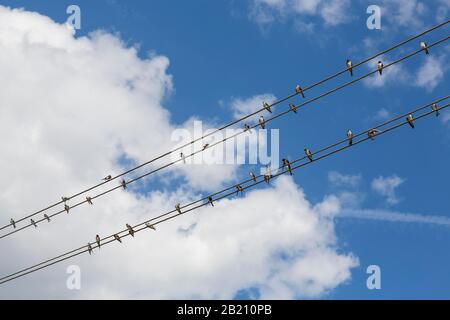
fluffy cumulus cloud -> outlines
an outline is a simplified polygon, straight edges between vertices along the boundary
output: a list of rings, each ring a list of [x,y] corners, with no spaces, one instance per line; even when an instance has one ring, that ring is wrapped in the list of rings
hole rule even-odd
[[[406,181],[402,178],[396,175],[393,175],[388,177],[380,176],[374,179],[371,185],[373,190],[381,195],[386,198],[387,204],[393,205],[401,202],[396,193],[396,189]]]
[[[40,14],[0,7],[0,72],[8,77],[1,77],[0,133],[3,138],[1,163],[3,183],[0,187],[0,218],[5,223],[12,217],[20,217],[76,191],[97,182],[105,175],[122,171],[130,164],[142,162],[166,151],[177,143],[170,139],[173,130],[188,124],[176,125],[171,122],[170,114],[162,105],[165,97],[172,91],[172,78],[167,72],[169,61],[165,56],[153,55],[143,59],[138,57],[136,48],[125,46],[118,37],[102,32],[95,32],[86,37],[75,38],[69,29]],[[246,193],[238,198],[218,202],[214,208],[207,208],[160,226],[157,232],[143,232],[119,244],[104,247],[92,255],[82,256],[0,287],[0,298],[231,298],[241,290],[257,288],[259,297],[289,298],[318,296],[349,280],[351,269],[359,263],[356,257],[340,251],[333,227],[333,218],[340,209],[339,199],[329,197],[314,205],[307,201],[304,194],[289,177],[282,177],[270,187]],[[157,176],[159,183],[145,182],[95,200],[93,206],[82,206],[31,229],[1,240],[0,249],[3,253],[0,273],[4,275],[93,240],[96,233],[103,236],[124,228],[125,223],[135,224],[170,209],[177,203],[193,199],[203,190],[220,185],[232,178],[238,168],[218,166],[201,179],[196,179],[177,167],[164,176]],[[81,291],[71,291],[66,288],[66,268],[70,263],[81,266]],[[180,176],[188,182],[176,188],[170,182],[171,175]],[[158,160],[153,167],[166,163]]]
[[[261,0],[252,0],[249,18],[261,26],[265,26],[279,20],[283,21],[287,19],[294,18],[296,29],[300,31],[312,31],[318,22],[311,19],[315,18],[319,18],[320,23],[329,26],[336,26],[347,22],[351,20],[348,10],[350,4],[350,0]]]
[[[362,178],[361,174],[353,175],[349,175],[340,173],[336,171],[332,171],[328,173],[328,179],[332,185],[334,185],[340,187],[357,187],[361,182]]]

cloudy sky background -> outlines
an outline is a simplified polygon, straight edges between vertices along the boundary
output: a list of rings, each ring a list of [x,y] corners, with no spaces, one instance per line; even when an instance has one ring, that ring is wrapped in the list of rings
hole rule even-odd
[[[110,0],[77,2],[82,11],[82,28],[75,35],[65,26],[67,2],[2,1],[0,8],[0,112],[1,154],[0,217],[3,224],[99,181],[103,176],[119,172],[162,153],[175,144],[170,138],[176,128],[192,129],[193,120],[202,120],[205,127],[216,127],[257,108],[262,100],[288,95],[298,83],[305,86],[341,69],[348,58],[358,61],[436,23],[448,19],[449,1],[382,1],[382,30],[367,30],[366,1],[277,0],[172,2],[128,3]],[[420,120],[415,131],[406,128],[300,170],[292,177],[283,177],[272,184],[177,219],[161,226],[156,233],[142,232],[133,239],[72,260],[0,286],[0,298],[450,298],[447,288],[450,284],[448,242],[450,238],[448,199],[450,127],[448,111],[439,118]],[[51,221],[0,241],[1,258],[0,273],[5,275],[94,240],[95,234],[106,235],[170,209],[178,202],[182,203],[246,178],[248,170],[258,170],[259,166],[191,166],[175,166],[124,192],[118,191]],[[420,55],[387,70],[382,78],[374,77],[315,102],[297,114],[273,122],[269,128],[280,128],[280,157],[297,158],[306,146],[313,150],[341,139],[349,128],[359,132],[386,119],[448,94],[447,68],[450,48],[447,44],[432,48],[430,56]],[[382,274],[382,289],[371,291],[366,288],[366,267],[379,264]],[[80,265],[82,276],[81,290],[66,289],[67,266]],[[419,47],[417,41],[381,59],[389,62]],[[306,93],[310,98],[342,82],[335,81]],[[448,27],[426,37],[428,43],[448,35]],[[361,75],[374,64],[354,70]]]

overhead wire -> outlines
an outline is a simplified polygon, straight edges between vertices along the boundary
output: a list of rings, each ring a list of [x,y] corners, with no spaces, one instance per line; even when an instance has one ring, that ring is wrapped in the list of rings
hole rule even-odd
[[[18,227],[11,231],[0,236],[0,239],[5,238],[28,228],[32,227],[36,228],[39,223],[48,221],[52,218],[65,212],[69,213],[69,211],[73,209],[119,189],[123,188],[123,185],[118,185],[93,196],[88,201],[87,199],[65,208],[59,211],[37,220],[33,221],[28,224],[21,227]],[[295,106],[295,110],[306,106],[311,103],[364,79],[379,72],[378,69],[365,74],[351,81],[345,83],[323,93],[300,104]],[[204,151],[205,149],[200,149],[186,156],[182,159],[175,160],[153,170],[140,175],[128,181],[124,181],[126,186],[173,165]],[[383,70],[412,57],[423,51],[423,49],[418,49],[406,55],[383,66]],[[207,149],[211,148],[248,131],[248,130],[243,130],[214,143],[207,147]],[[264,120],[264,123],[268,123],[293,111],[292,107],[269,118]],[[428,45],[429,49],[448,40],[450,36],[448,36]],[[255,124],[249,127],[250,130],[260,126],[260,124]]]
[[[65,197],[66,201],[62,200],[54,203],[44,208],[18,219],[14,220],[14,223],[11,222],[1,227],[0,230],[13,226],[15,229],[15,224],[19,223],[36,215],[47,211],[59,205],[64,204],[69,200],[77,197],[102,186],[139,169],[186,147],[204,139],[255,115],[267,109],[266,108],[262,108],[245,116],[235,120],[213,131],[176,148],[152,159],[114,176],[109,179],[78,192],[70,196]],[[450,20],[446,20],[446,21],[429,28],[424,31],[401,42],[370,57],[363,60],[358,63],[354,64],[352,68],[354,69],[371,60],[398,48],[412,41],[448,24]],[[349,71],[346,68],[300,90],[303,92],[307,91],[339,76]],[[275,106],[292,98],[301,92],[295,92],[279,100],[275,101],[267,106],[271,107]]]
[[[29,267],[0,278],[0,284],[6,283],[64,261],[92,250],[116,241],[115,236],[117,236],[121,239],[130,235],[129,229],[125,229],[116,233],[100,239],[100,244],[93,242],[47,260]],[[369,136],[355,141],[351,144],[347,144],[317,157],[312,161],[304,162],[290,168],[280,167],[281,171],[271,175],[270,180],[308,165],[362,143],[380,136],[408,124],[408,120],[400,122],[380,131],[373,137]],[[133,235],[138,232],[168,221],[182,215],[210,204],[209,202],[203,202],[193,207],[190,207],[201,200],[196,200],[180,208],[189,208],[183,211],[175,209],[133,226]],[[403,114],[353,136],[353,139],[360,137],[375,128],[379,129],[404,117]],[[433,110],[414,117],[414,122],[438,112],[450,106],[450,102]],[[330,149],[331,145],[335,147],[349,140],[345,139],[312,153],[312,156],[316,156],[326,150]],[[255,182],[244,186],[245,182],[241,182],[242,190],[246,190],[264,182],[259,176]],[[421,111],[436,102],[432,102],[428,104],[405,113],[405,115],[413,114]],[[219,196],[212,201],[216,202],[236,194],[236,190]],[[305,159],[307,157],[301,157],[291,162],[293,164]],[[215,194],[219,194],[231,189],[228,188]],[[435,101],[441,101],[446,98],[442,98]]]

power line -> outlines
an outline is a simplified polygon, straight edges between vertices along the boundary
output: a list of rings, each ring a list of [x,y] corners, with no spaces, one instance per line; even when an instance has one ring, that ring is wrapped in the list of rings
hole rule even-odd
[[[10,236],[25,229],[32,227],[36,227],[39,223],[48,221],[52,218],[65,212],[69,213],[70,210],[87,203],[91,202],[96,199],[123,187],[123,185],[118,185],[118,186],[108,189],[94,196],[70,206],[65,207],[64,209],[20,227],[0,236],[0,239]],[[332,89],[306,101],[296,106],[295,107],[295,112],[300,108],[304,107],[313,102],[351,85],[377,73],[378,69],[367,73],[353,80]],[[125,186],[133,183],[175,164],[204,151],[206,149],[200,149],[186,156],[182,159],[175,160],[153,170],[138,176],[128,181],[124,181]],[[423,49],[419,49],[404,56],[385,65],[382,69],[386,69],[391,66],[401,62],[414,56],[423,51]],[[210,145],[207,149],[211,148],[228,140],[236,137],[246,132],[246,130],[238,132]],[[290,107],[288,109],[277,114],[272,117],[265,120],[265,124],[294,111],[294,109]],[[428,48],[431,48],[448,40],[450,36],[448,36],[429,45]],[[251,130],[261,125],[260,124],[255,124],[247,128]]]
[[[0,285],[8,282],[74,257],[111,243],[116,241],[115,235],[121,239],[131,235],[129,228],[114,234],[110,235],[101,239],[100,244],[92,243],[67,252],[58,256],[45,261],[1,278],[0,279]],[[350,148],[389,132],[399,128],[410,122],[408,120],[400,122],[378,132],[374,135],[354,141],[317,157],[316,156],[324,151],[330,149],[332,145],[335,147],[348,141],[348,139],[342,140],[311,154],[315,158],[311,161],[303,162],[288,169],[284,167],[280,167],[281,171],[271,175],[270,180],[292,171]],[[165,213],[144,222],[138,224],[132,227],[133,235],[138,232],[151,227],[154,229],[156,225],[160,224],[197,209],[210,204],[210,202],[204,202],[205,197],[201,200],[194,201],[180,208],[189,208],[183,211],[176,209]],[[376,128],[380,129],[387,125],[401,119],[403,115],[397,117],[357,134],[353,136],[353,139],[357,138],[369,133]],[[428,112],[415,116],[413,121],[415,122],[432,114],[438,114],[438,112],[450,106],[450,104],[446,104],[440,107],[434,106],[435,108]],[[252,184],[245,185],[248,180],[244,181],[239,185],[244,185],[241,189],[242,191],[246,190],[266,181],[259,176]],[[213,200],[215,202],[236,194],[236,190],[221,195]],[[413,110],[405,115],[413,115],[436,102],[433,102]],[[301,157],[291,162],[291,164],[305,160],[306,157]],[[231,189],[227,188],[215,194],[220,194]],[[202,203],[196,204],[202,201]]]
[[[67,201],[86,193],[137,170],[147,165],[165,157],[175,152],[204,139],[212,135],[266,110],[266,108],[262,108],[241,118],[227,124],[201,137],[154,158],[126,171],[114,176],[107,180],[85,189],[70,196],[66,197]],[[450,20],[447,20],[401,42],[370,57],[355,64],[352,68],[354,69],[381,55],[385,54],[402,46],[407,43],[416,39],[445,25],[450,22]],[[344,69],[325,78],[298,91],[272,103],[268,107],[272,107],[286,101],[299,94],[309,90],[341,75],[349,71],[348,69]],[[61,200],[21,218],[9,223],[0,228],[2,230],[11,226],[15,228],[15,224],[19,223],[36,215],[42,213],[59,205],[67,203],[65,200]]]

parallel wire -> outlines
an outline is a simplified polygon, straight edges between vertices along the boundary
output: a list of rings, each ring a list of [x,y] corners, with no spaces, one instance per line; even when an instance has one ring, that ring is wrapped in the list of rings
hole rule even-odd
[[[79,196],[106,184],[121,177],[126,175],[167,156],[186,147],[204,139],[214,134],[234,125],[259,113],[266,110],[264,107],[258,110],[223,126],[201,137],[154,158],[126,171],[112,177],[108,180],[97,184],[67,197],[69,200]],[[450,20],[447,20],[403,41],[368,58],[353,65],[353,69],[354,69],[367,62],[375,58],[387,53],[400,47],[411,41],[416,39],[445,25],[450,22]],[[339,76],[349,71],[347,68],[329,76],[322,80],[303,88],[303,92],[307,91]],[[42,213],[66,202],[61,200],[55,203],[19,219],[15,220],[15,223],[19,223],[36,215]],[[270,108],[290,99],[299,94],[298,91],[270,104]],[[13,225],[12,222],[0,228],[2,230]]]
[[[296,106],[296,110],[306,106],[311,103],[364,79],[379,72],[377,69],[346,83],[336,87],[328,91],[306,101]],[[126,182],[126,185],[131,184],[148,176],[184,160],[182,159],[178,159],[132,179]],[[412,57],[423,51],[421,48],[387,64],[383,68],[383,70]],[[34,226],[34,224],[30,222],[29,224],[19,227],[8,233],[1,235],[0,239],[2,239],[23,230]],[[212,144],[207,149],[208,149],[223,143],[228,140],[236,137],[246,132],[245,130],[238,132]],[[92,201],[123,187],[119,184],[118,186],[108,189],[96,195],[91,197]],[[266,124],[291,112],[294,112],[289,107],[288,109],[275,115],[272,117],[265,120]],[[448,40],[450,36],[448,36],[429,45],[428,48],[431,48]],[[88,200],[83,200],[69,207],[69,211],[88,202]],[[201,149],[183,157],[186,159],[204,151],[205,149]],[[47,216],[53,218],[67,211],[64,209]],[[36,225],[47,220],[48,219],[44,217],[35,221]],[[260,126],[259,124],[250,125],[250,130]]]
[[[88,246],[91,245],[92,249],[101,248],[95,243],[89,243],[89,244],[70,251],[40,263],[13,273],[4,277],[0,278],[0,285],[51,266],[87,252],[89,251]],[[139,232],[148,228],[146,224],[154,222],[150,225],[155,226],[175,218],[179,216],[211,204],[209,202],[205,202],[185,210],[180,213],[176,210],[172,210],[168,212],[136,225],[132,227],[135,233]],[[346,145],[315,158],[314,160],[299,164],[288,169],[283,170],[271,176],[271,180],[289,172],[294,171],[302,167],[340,152],[360,144],[373,138],[367,137]],[[100,244],[102,247],[115,241],[114,235],[118,235],[121,239],[130,235],[127,228],[115,234],[102,238]],[[379,132],[374,136],[377,137],[408,124],[408,121],[403,121]],[[360,136],[375,128],[381,128],[398,120],[405,115],[403,115],[392,119],[377,126],[357,134],[353,138],[360,137]],[[446,104],[434,110],[430,111],[421,115],[414,117],[414,122],[446,108],[450,106],[450,104]],[[214,203],[237,193],[233,191],[220,196],[214,199]],[[266,181],[264,180],[259,180],[251,184],[243,187],[242,190],[246,190]],[[411,111],[405,114],[413,114],[433,104],[431,103]],[[314,156],[330,148],[326,147],[312,154]],[[332,145],[336,146],[349,140],[346,139]],[[198,200],[182,207],[188,207],[199,202]],[[291,164],[298,162],[306,157],[303,157],[291,162]],[[176,214],[169,216],[171,214],[176,212]],[[229,188],[220,191],[229,190]]]

